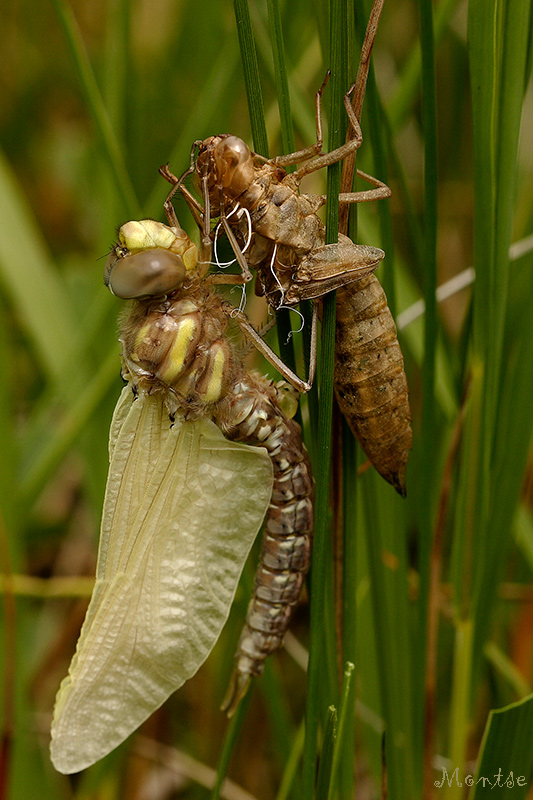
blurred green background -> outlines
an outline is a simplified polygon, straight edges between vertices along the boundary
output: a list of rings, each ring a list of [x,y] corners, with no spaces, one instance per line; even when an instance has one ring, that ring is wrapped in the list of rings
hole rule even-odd
[[[433,787],[443,770],[473,773],[489,711],[529,697],[533,680],[533,476],[531,456],[533,361],[532,313],[533,289],[533,94],[531,86],[531,8],[527,0],[494,2],[443,0],[433,7],[425,0],[386,0],[373,55],[358,166],[390,183],[393,199],[359,209],[359,241],[385,247],[387,257],[381,277],[398,322],[411,394],[414,440],[407,476],[408,498],[403,502],[371,469],[356,477],[361,459],[345,434],[345,578],[336,606],[344,606],[345,645],[334,641],[333,553],[327,544],[326,593],[320,617],[311,621],[324,646],[311,648],[320,686],[311,701],[321,722],[319,797],[353,797],[353,775],[359,800],[380,797],[383,734],[390,798],[463,797],[464,786]],[[230,2],[174,0],[29,3],[4,4],[0,115],[0,548],[2,699],[0,798],[127,798],[133,800],[209,797],[220,755],[232,753],[225,798],[306,797],[315,772],[308,738],[302,778],[305,649],[310,641],[306,598],[297,613],[285,651],[274,656],[227,739],[227,721],[219,711],[247,601],[252,564],[227,627],[207,664],[128,743],[82,775],[69,778],[56,774],[48,760],[48,733],[55,692],[68,667],[90,592],[107,467],[107,432],[121,384],[115,321],[122,305],[102,287],[104,259],[122,222],[147,215],[161,219],[166,187],[156,169],[167,160],[178,175],[188,166],[192,141],[226,131],[252,142],[234,8]],[[315,141],[314,96],[329,65],[329,3],[289,0],[279,4],[296,147]],[[277,4],[249,0],[271,156],[282,152],[269,14]],[[518,775],[531,768],[532,712],[527,700],[494,751],[484,747],[490,776],[504,763]],[[348,656],[357,664],[346,706],[339,705],[336,670]],[[361,40],[370,5],[359,0],[348,7],[356,43]],[[331,703],[346,709],[334,749],[324,716]],[[435,286],[460,275],[463,279],[436,308]],[[308,447],[315,452],[309,408],[302,402]],[[324,191],[325,176],[311,176],[303,191]],[[178,203],[178,217],[192,235],[193,223]],[[250,301],[248,312],[259,323],[265,310]],[[330,479],[317,468],[317,480],[327,487]],[[425,296],[427,315],[417,304]]]

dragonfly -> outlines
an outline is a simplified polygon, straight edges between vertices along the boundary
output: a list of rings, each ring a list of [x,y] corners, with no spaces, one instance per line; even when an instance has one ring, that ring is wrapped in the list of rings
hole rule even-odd
[[[232,247],[242,274],[227,276],[227,283],[252,281],[252,268],[256,274],[255,290],[275,309],[292,308],[302,300],[318,298],[338,288],[335,366],[335,389],[339,405],[362,448],[376,470],[404,496],[406,492],[405,473],[412,437],[407,381],[395,324],[383,290],[374,272],[386,254],[379,248],[355,243],[340,233],[337,243],[325,244],[325,226],[316,212],[327,202],[327,196],[300,193],[300,183],[305,176],[355,155],[363,140],[359,119],[352,106],[352,95],[362,102],[372,47],[383,0],[375,0],[363,47],[358,78],[343,99],[351,132],[347,142],[329,153],[322,152],[321,99],[328,77],[316,94],[316,143],[299,151],[269,159],[254,153],[240,137],[226,133],[193,142],[190,167],[177,179],[166,166],[159,168],[163,177],[173,185],[166,203],[180,190],[203,232],[203,241],[208,243],[223,229]],[[357,169],[357,174],[373,187],[365,191],[341,193],[338,202],[346,204],[372,201],[390,197],[390,188],[377,179]],[[281,374],[301,392],[309,391],[315,372],[318,303],[314,303],[309,373],[306,381],[287,368]],[[201,203],[183,184],[192,172],[200,189]],[[297,165],[297,170],[289,174],[285,168]],[[272,356],[265,346],[261,352],[268,358]],[[212,218],[219,220],[212,231]]]
[[[266,658],[281,645],[309,565],[313,523],[313,480],[299,425],[292,418],[298,403],[293,389],[247,369],[230,333],[232,306],[221,297],[198,257],[198,250],[171,213],[168,225],[153,220],[131,221],[122,226],[105,268],[105,283],[116,296],[130,301],[129,313],[121,323],[122,373],[126,383],[115,410],[110,431],[110,465],[104,504],[94,590],[70,668],[57,693],[51,732],[51,759],[59,773],[76,773],[99,760],[122,742],[179,687],[195,673],[214,647],[229,613],[242,569],[258,532],[264,522],[262,548],[253,594],[235,657],[235,666],[223,708],[232,715],[253,678],[262,672]]]

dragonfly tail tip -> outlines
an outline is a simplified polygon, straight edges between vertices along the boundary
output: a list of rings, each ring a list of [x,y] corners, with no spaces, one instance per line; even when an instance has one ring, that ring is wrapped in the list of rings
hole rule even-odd
[[[221,710],[226,712],[227,717],[231,718],[234,714],[240,702],[245,695],[250,685],[251,677],[250,673],[242,673],[236,668],[232,674],[227,692],[223,702],[221,706]]]

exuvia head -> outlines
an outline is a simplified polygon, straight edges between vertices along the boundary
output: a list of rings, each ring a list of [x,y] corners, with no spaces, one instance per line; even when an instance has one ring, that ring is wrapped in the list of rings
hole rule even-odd
[[[233,198],[237,198],[250,187],[254,179],[254,163],[253,154],[244,141],[235,135],[223,134],[205,140],[200,146],[196,166],[198,177],[208,176],[208,187],[210,192],[216,187],[222,190],[225,195]]]

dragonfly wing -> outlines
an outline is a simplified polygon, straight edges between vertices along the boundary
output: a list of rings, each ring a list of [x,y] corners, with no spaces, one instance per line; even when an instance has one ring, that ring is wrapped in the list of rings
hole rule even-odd
[[[131,387],[128,383],[123,388],[115,407],[110,427],[109,440],[109,461],[113,456],[116,442],[123,424],[128,416],[131,409],[134,397]]]
[[[271,500],[272,466],[265,450],[227,441],[212,421],[183,421],[171,426],[160,398],[144,396],[133,402],[123,393],[113,420],[110,449],[112,454],[104,508],[95,587],[71,666],[58,692],[52,726],[51,757],[56,768],[65,774],[80,771],[113,750],[199,668],[213,647],[228,616],[242,568]]]

